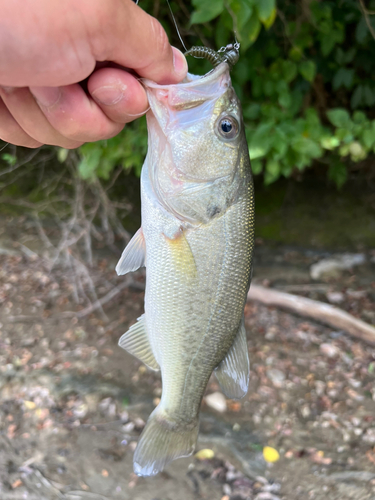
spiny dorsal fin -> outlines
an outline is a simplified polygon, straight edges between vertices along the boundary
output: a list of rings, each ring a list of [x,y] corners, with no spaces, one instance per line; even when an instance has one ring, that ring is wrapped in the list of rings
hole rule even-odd
[[[233,343],[226,356],[215,370],[216,377],[225,395],[231,399],[239,399],[247,394],[249,382],[249,371],[250,367],[249,362],[245,327],[244,322],[244,316],[242,318],[239,329]]]
[[[122,335],[119,341],[119,346],[137,358],[153,370],[160,370],[159,366],[155,358],[148,338],[145,318],[145,314],[143,314],[134,325],[132,325],[126,333]]]
[[[135,234],[128,244],[124,250],[120,259],[116,267],[116,271],[118,275],[123,275],[129,272],[135,271],[141,267],[145,266],[145,259],[146,255],[145,246],[145,242],[143,232],[141,227]]]

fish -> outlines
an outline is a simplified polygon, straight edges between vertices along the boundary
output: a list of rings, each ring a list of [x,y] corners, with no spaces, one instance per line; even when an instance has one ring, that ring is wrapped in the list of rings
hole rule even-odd
[[[251,280],[254,242],[254,192],[250,161],[240,103],[231,82],[230,65],[225,58],[221,58],[215,68],[203,76],[188,74],[183,83],[163,85],[143,79],[150,106],[147,116],[148,150],[141,174],[141,226],[126,247],[115,270],[120,276],[146,266],[146,279],[144,313],[119,340],[119,345],[140,360],[152,370],[161,370],[162,393],[160,402],[151,414],[142,433],[134,454],[134,472],[140,476],[152,476],[160,472],[173,460],[191,455],[194,451],[198,434],[200,405],[210,377],[213,372],[227,398],[238,399],[247,394],[249,381],[249,363],[244,316],[244,307]]]

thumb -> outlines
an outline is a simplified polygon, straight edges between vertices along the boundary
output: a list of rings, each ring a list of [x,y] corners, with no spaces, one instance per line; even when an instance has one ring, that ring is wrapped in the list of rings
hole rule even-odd
[[[102,43],[95,54],[96,60],[104,60],[114,62],[124,67],[133,69],[140,75],[161,84],[177,83],[185,77],[187,72],[187,63],[183,54],[177,49],[171,46],[166,33],[159,21],[145,12],[131,0],[112,0],[113,7],[108,10],[112,13],[105,27],[105,32],[101,39]]]

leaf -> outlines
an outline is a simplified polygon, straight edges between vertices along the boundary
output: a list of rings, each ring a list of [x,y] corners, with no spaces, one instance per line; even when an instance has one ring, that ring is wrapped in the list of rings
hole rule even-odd
[[[265,184],[268,185],[276,181],[280,176],[280,165],[278,161],[273,159],[271,159],[267,161],[265,174],[264,179]]]
[[[369,129],[365,129],[362,134],[362,138],[363,142],[366,147],[366,148],[371,149],[375,144],[375,134],[374,130]]]
[[[263,169],[263,164],[261,160],[254,160],[252,161],[251,162],[251,167],[253,175],[257,175],[261,173]]]
[[[260,114],[260,105],[256,103],[253,103],[244,109],[243,113],[246,118],[250,120],[257,120]]]
[[[11,154],[5,153],[1,155],[2,160],[4,160],[8,165],[13,166],[16,164],[17,160],[16,156]]]
[[[248,22],[244,26],[239,34],[241,38],[240,40],[242,45],[245,50],[253,43],[254,43],[258,36],[261,28],[261,24],[259,19],[257,15],[253,12]]]
[[[258,12],[259,19],[261,20],[263,24],[269,23],[270,19],[274,16],[275,16],[274,11],[276,11],[276,0],[256,0],[256,5]]]
[[[287,92],[283,93],[279,96],[278,101],[281,106],[285,108],[289,108],[291,105],[292,100],[290,92]]]
[[[328,178],[333,181],[336,185],[339,190],[345,183],[348,175],[346,166],[341,162],[341,161],[337,160],[332,163],[331,164],[328,170]]]
[[[191,24],[204,23],[210,21],[218,16],[223,12],[224,8],[224,0],[193,0],[193,4],[196,9],[192,14],[191,19]]]
[[[319,158],[323,152],[320,144],[306,137],[299,136],[293,138],[291,145],[293,150],[301,155],[306,158]]]
[[[286,60],[282,62],[282,70],[284,78],[287,83],[289,83],[294,80],[297,74],[298,70],[297,71],[297,66],[294,62],[289,60]]]
[[[366,114],[361,111],[355,111],[353,114],[353,122],[357,124],[363,124],[367,122]]]
[[[243,27],[249,19],[253,11],[252,5],[248,2],[241,0],[231,0],[229,4],[232,17],[234,17],[233,21],[234,25],[234,30],[240,35]]]
[[[326,136],[321,139],[320,143],[323,148],[328,150],[332,150],[339,146],[340,142],[338,138],[334,136]]]
[[[263,23],[264,26],[266,30],[269,30],[272,25],[274,24],[277,14],[277,10],[278,9],[274,8],[271,13],[270,17],[266,20]]]
[[[355,33],[356,39],[356,40],[359,44],[363,44],[367,38],[368,34],[368,29],[365,18],[363,15],[357,25]]]
[[[69,150],[64,148],[58,148],[57,151],[57,156],[58,160],[60,163],[64,163],[66,160],[68,156]]]
[[[349,152],[351,156],[351,159],[356,162],[361,160],[365,158],[367,156],[366,152],[362,146],[358,141],[353,141],[349,146]]]
[[[23,403],[26,409],[29,410],[33,410],[37,407],[36,406],[35,402],[26,400],[24,400]]]
[[[251,138],[249,146],[249,152],[251,160],[259,158],[265,156],[270,150],[272,146],[272,135],[270,132],[273,126],[273,123],[263,123],[256,129]]]
[[[95,172],[99,165],[102,154],[100,147],[98,146],[97,148],[90,151],[85,155],[83,157],[81,161],[78,166],[78,171],[81,177],[86,180],[95,178]]]
[[[365,102],[368,107],[373,106],[374,103],[375,105],[375,92],[369,85],[365,85],[364,87],[363,85],[363,97]]]
[[[355,109],[356,108],[357,108],[362,104],[363,98],[363,86],[361,85],[359,85],[355,90],[351,98],[351,107]]]
[[[263,448],[263,456],[265,461],[269,463],[273,463],[279,460],[280,458],[280,456],[277,450],[274,448],[267,446]]]
[[[349,127],[351,124],[350,116],[347,110],[339,108],[335,109],[334,109],[327,111],[327,116],[330,122],[336,127],[345,128],[345,127]]]
[[[333,79],[333,87],[335,90],[343,86],[349,89],[352,87],[354,75],[354,69],[340,68],[336,73]]]
[[[314,80],[316,72],[316,67],[315,62],[310,60],[311,61],[304,61],[300,63],[299,67],[299,71],[303,78],[308,81],[311,82]]]
[[[321,47],[322,55],[325,56],[329,55],[330,53],[333,49],[336,44],[336,43],[335,39],[331,36],[331,33],[330,33],[323,35],[321,38]]]

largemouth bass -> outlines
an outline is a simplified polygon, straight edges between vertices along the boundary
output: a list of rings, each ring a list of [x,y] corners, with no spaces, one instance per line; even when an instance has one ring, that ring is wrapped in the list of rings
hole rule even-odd
[[[192,455],[197,440],[200,403],[213,370],[227,398],[241,398],[248,392],[249,364],[244,318],[244,306],[251,279],[254,238],[254,199],[251,169],[240,104],[231,83],[228,64],[222,61],[214,70],[202,77],[189,75],[183,83],[172,85],[159,85],[147,80],[143,81],[151,105],[147,115],[149,146],[141,177],[142,225],[125,249],[116,269],[121,275],[146,265],[145,314],[120,338],[119,345],[155,370],[161,370],[163,389],[160,403],[150,416],[134,454],[134,471],[143,477],[158,474],[171,460]]]

